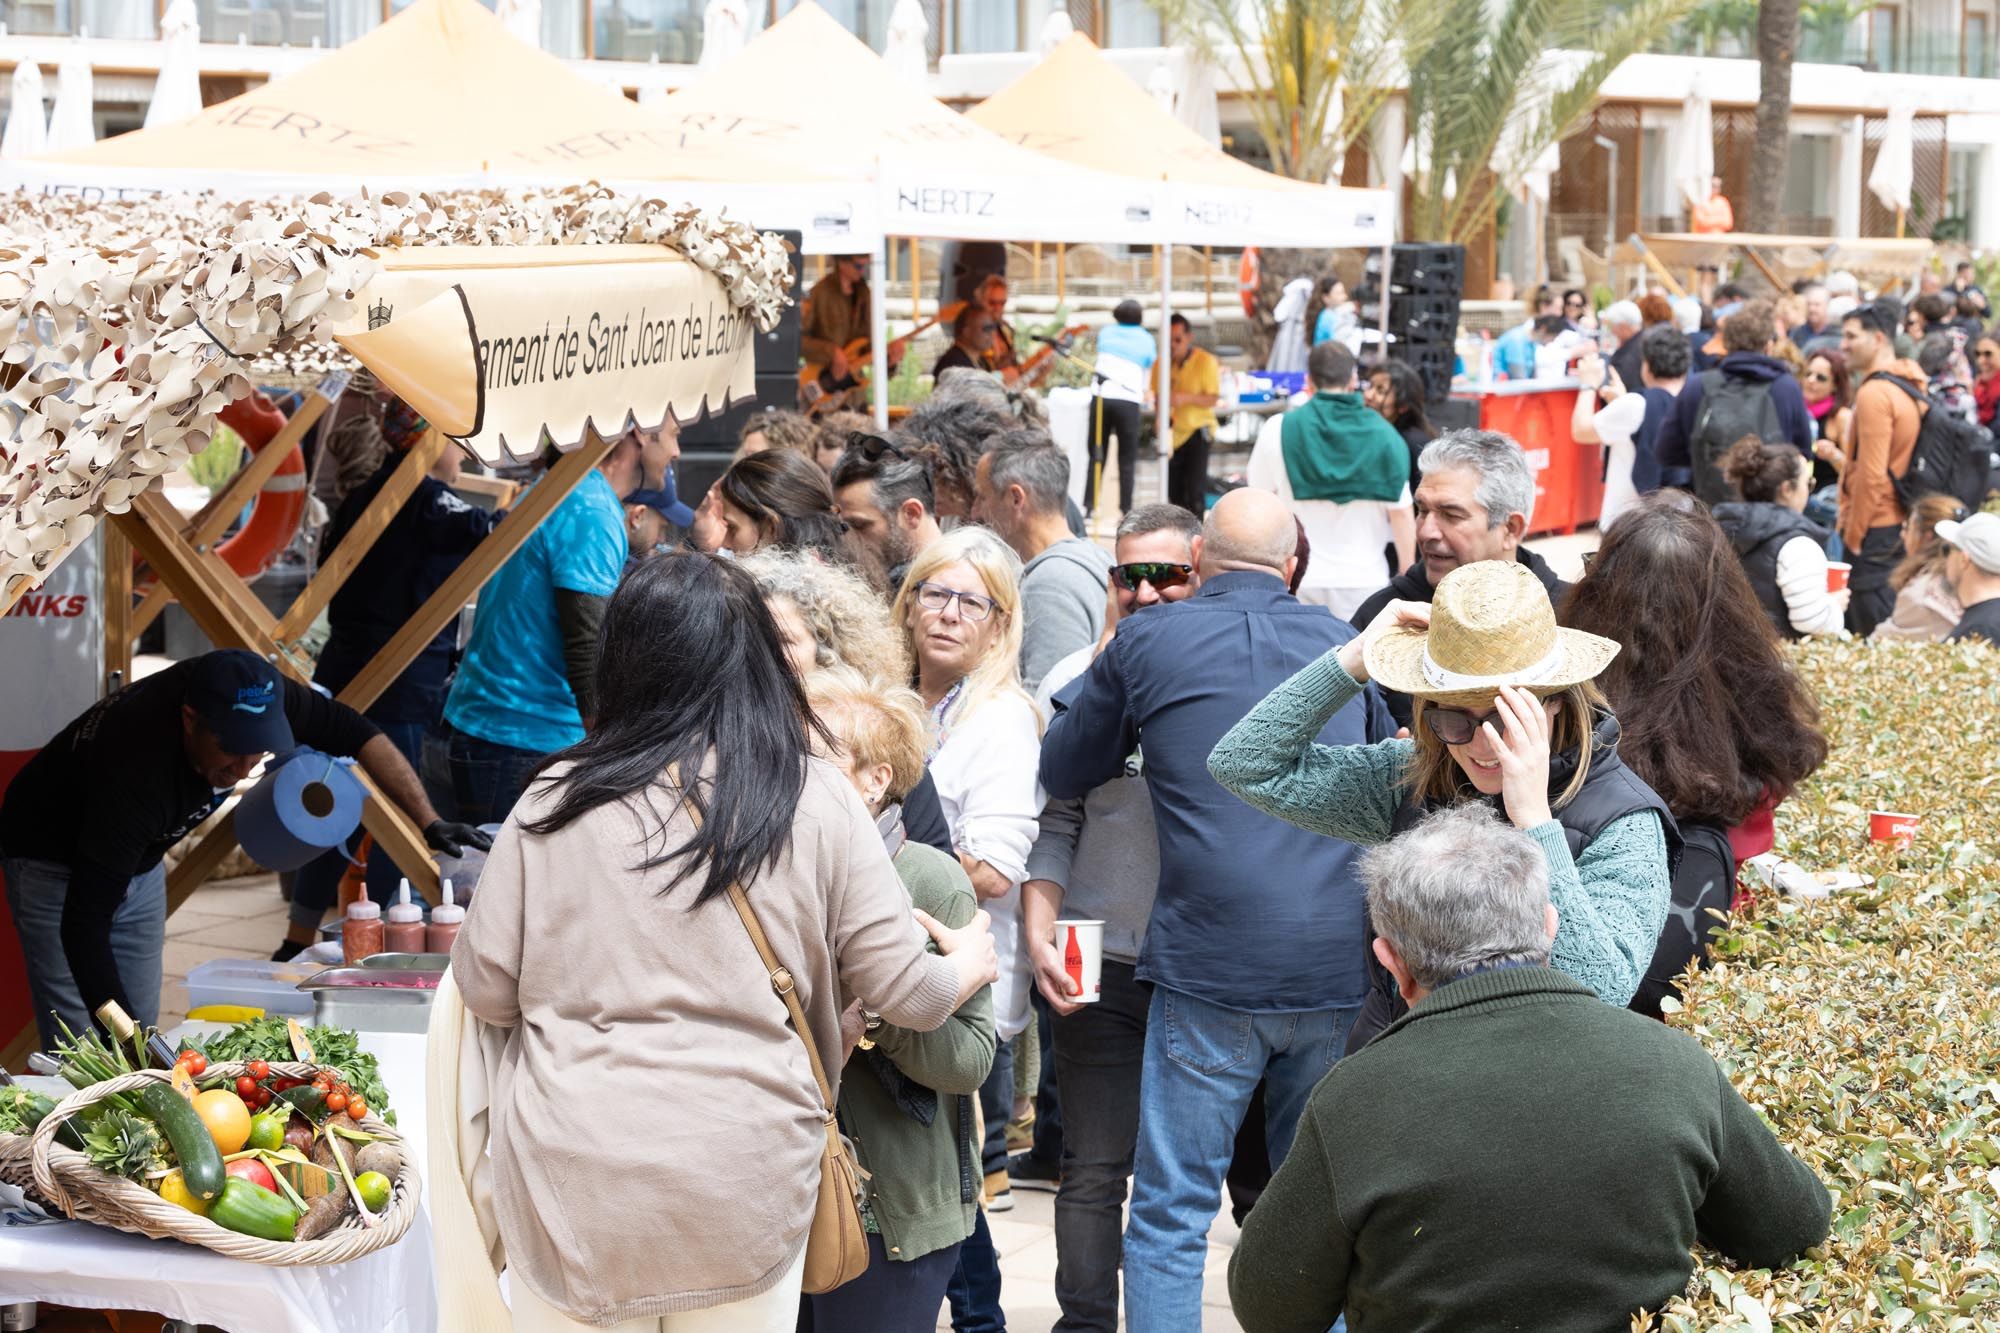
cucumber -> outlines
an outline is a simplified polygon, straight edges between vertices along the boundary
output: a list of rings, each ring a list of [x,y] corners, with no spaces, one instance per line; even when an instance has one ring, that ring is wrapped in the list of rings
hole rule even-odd
[[[207,1215],[209,1220],[234,1232],[273,1241],[293,1241],[299,1214],[282,1197],[252,1182],[236,1177],[229,1177]]]
[[[0,1088],[0,1097],[8,1100],[16,1109],[21,1119],[26,1134],[32,1134],[57,1104],[44,1095],[29,1089],[13,1086]],[[79,1151],[83,1151],[83,1139],[72,1122],[66,1121],[56,1130],[56,1136],[64,1145]]]
[[[187,1099],[166,1083],[151,1083],[136,1094],[142,1112],[159,1126],[169,1143],[190,1194],[198,1201],[206,1202],[217,1199],[224,1189],[225,1174],[222,1156],[206,1126]]]

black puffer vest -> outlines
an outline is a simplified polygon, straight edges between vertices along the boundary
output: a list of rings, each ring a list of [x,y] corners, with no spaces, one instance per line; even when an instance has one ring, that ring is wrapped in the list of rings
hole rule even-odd
[[[1789,609],[1777,582],[1778,554],[1788,542],[1803,535],[1822,547],[1829,537],[1828,531],[1788,508],[1768,502],[1729,502],[1715,506],[1713,516],[1729,537],[1751,585],[1781,638],[1796,639],[1805,637],[1791,626]]]
[[[1591,763],[1581,791],[1566,805],[1552,812],[1564,832],[1572,857],[1579,857],[1605,828],[1625,815],[1650,809],[1660,816],[1665,837],[1670,877],[1680,861],[1682,842],[1675,819],[1661,798],[1617,757],[1619,723],[1608,713],[1600,713],[1592,737]],[[1372,946],[1375,935],[1370,925],[1368,961],[1373,987],[1348,1037],[1346,1052],[1357,1050],[1407,1010],[1391,973],[1374,958]],[[1568,787],[1578,767],[1578,752],[1572,749],[1550,758],[1550,789],[1552,800]],[[1392,838],[1411,828],[1435,806],[1406,798],[1392,820]],[[1497,818],[1505,818],[1500,797],[1469,797],[1492,808]]]

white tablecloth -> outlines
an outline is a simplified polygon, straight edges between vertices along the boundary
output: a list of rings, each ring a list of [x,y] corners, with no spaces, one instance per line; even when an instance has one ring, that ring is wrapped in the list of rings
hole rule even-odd
[[[247,1263],[175,1241],[157,1241],[93,1225],[60,1220],[27,1224],[10,1214],[0,1215],[0,1303],[34,1300],[76,1307],[136,1309],[243,1333],[320,1333],[343,1328],[435,1333],[437,1318],[428,1212],[422,1207],[407,1234],[394,1245],[344,1265],[288,1268]],[[410,1034],[363,1033],[360,1045],[375,1055],[413,1165],[421,1171],[425,1158],[424,1037]],[[214,1031],[215,1025],[191,1024],[170,1035]]]

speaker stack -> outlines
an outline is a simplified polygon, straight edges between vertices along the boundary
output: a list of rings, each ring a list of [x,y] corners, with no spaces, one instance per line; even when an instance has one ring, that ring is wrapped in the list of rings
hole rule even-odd
[[[1464,284],[1465,248],[1458,245],[1412,243],[1392,245],[1387,279],[1389,296],[1388,357],[1411,364],[1422,376],[1432,403],[1444,400],[1449,393],[1456,356],[1456,343]],[[1364,325],[1372,324],[1379,306],[1384,278],[1380,251],[1369,253],[1357,301]]]
[[[757,412],[775,408],[790,410],[796,403],[800,350],[800,316],[802,257],[798,252],[801,236],[798,231],[778,231],[794,248],[789,305],[785,307],[777,326],[753,339],[756,382],[756,401],[736,403],[728,411],[713,411],[681,431],[682,460],[676,470],[677,487],[683,499],[693,503],[726,466],[737,444],[743,423]]]

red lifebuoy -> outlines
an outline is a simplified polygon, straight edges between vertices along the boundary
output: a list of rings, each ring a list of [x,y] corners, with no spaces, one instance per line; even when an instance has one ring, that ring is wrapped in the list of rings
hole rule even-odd
[[[1259,248],[1252,246],[1244,248],[1239,267],[1239,293],[1242,306],[1246,317],[1254,319],[1258,312],[1258,298],[1261,285],[1261,269]]]
[[[308,501],[308,481],[302,453],[296,441],[259,492],[247,519],[239,530],[216,547],[216,554],[244,580],[254,579],[290,544],[301,523]],[[262,450],[283,430],[288,418],[266,395],[255,393],[229,404],[220,414],[221,421],[236,432],[254,454]]]

